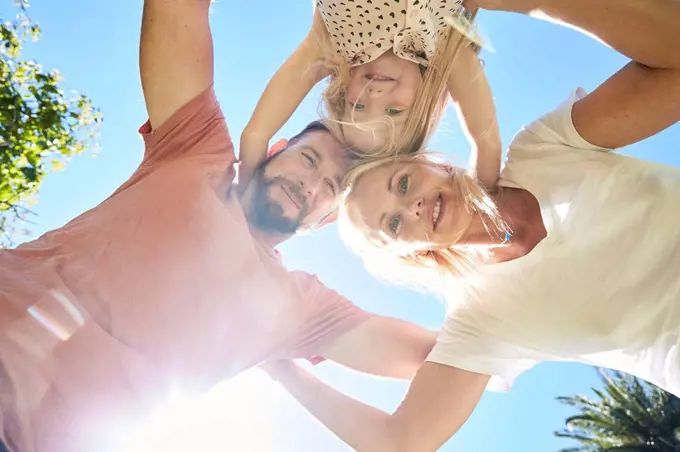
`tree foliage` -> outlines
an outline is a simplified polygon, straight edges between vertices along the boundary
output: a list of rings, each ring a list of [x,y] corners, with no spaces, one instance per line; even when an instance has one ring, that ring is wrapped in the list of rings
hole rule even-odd
[[[63,169],[71,157],[95,145],[96,135],[103,117],[86,96],[75,94],[66,95],[60,86],[62,78],[57,70],[45,71],[38,62],[22,59],[22,51],[26,42],[39,40],[40,28],[28,15],[29,0],[21,0],[16,3],[18,14],[11,20],[2,20],[0,27],[0,246],[12,245],[12,236],[17,233],[30,214],[27,205],[38,190],[45,174],[50,170]]]
[[[597,397],[593,399],[580,395],[557,398],[563,403],[576,408],[579,413],[566,419],[566,429],[556,433],[557,436],[570,438],[579,442],[581,447],[563,449],[562,452],[680,452],[680,399],[672,394],[632,376],[618,372],[599,370],[604,386],[602,390],[592,389]]]

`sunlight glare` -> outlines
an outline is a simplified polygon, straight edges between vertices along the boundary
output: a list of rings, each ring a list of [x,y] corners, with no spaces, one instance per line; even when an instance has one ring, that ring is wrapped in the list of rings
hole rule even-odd
[[[221,383],[203,396],[193,399],[176,400],[144,426],[131,442],[125,452],[174,452],[197,451],[208,452],[215,451],[246,450],[250,452],[262,452],[276,450],[277,438],[281,433],[279,412],[281,398],[283,394],[279,387],[260,370],[255,370],[244,373],[227,382]]]

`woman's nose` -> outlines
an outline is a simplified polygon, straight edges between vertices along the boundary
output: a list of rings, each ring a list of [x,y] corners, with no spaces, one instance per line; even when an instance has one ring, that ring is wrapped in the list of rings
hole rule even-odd
[[[413,201],[412,200],[409,210],[411,214],[412,215],[417,218],[420,218],[423,208],[423,202],[422,198],[419,198]]]

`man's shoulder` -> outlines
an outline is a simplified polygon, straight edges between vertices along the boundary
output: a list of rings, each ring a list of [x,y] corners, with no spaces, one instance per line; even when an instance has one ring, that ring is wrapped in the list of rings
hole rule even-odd
[[[299,285],[303,285],[308,288],[315,287],[326,287],[316,275],[303,270],[286,270],[292,279],[294,279]]]
[[[147,122],[138,130],[144,139],[145,147],[144,163],[153,163],[189,155],[218,155],[226,159],[232,164],[236,163],[234,148],[223,113],[212,86],[211,86],[181,107],[160,125],[153,125]]]
[[[321,301],[326,302],[331,302],[337,299],[344,298],[340,293],[323,282],[319,278],[316,274],[301,270],[286,270],[297,288],[305,300],[317,302]]]

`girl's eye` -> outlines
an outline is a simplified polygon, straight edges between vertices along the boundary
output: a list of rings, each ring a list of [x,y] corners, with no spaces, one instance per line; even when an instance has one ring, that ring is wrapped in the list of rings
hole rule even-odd
[[[355,103],[353,106],[353,108],[357,111],[363,111],[365,109],[365,105],[360,103]]]
[[[398,183],[398,187],[401,194],[404,195],[406,194],[408,188],[408,184],[409,180],[408,181],[408,176],[404,175],[405,176],[401,176]]]
[[[389,224],[389,228],[392,233],[392,234],[396,235],[398,231],[400,223],[400,219],[399,216],[395,216],[390,222]]]
[[[390,108],[385,110],[389,116],[397,116],[403,113],[404,110],[401,110]]]

